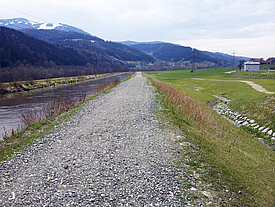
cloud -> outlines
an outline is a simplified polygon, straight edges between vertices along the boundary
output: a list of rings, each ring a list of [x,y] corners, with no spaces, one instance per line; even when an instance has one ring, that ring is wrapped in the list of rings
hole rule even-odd
[[[13,10],[1,7],[0,4],[0,17],[4,18],[17,17],[23,16],[32,20],[45,20],[54,23],[64,23],[79,27],[92,34],[108,40],[122,40],[129,39],[139,41],[144,41],[159,40],[178,43],[180,42],[199,43],[209,42],[208,46],[214,45],[222,51],[232,51],[232,42],[248,42],[246,47],[250,48],[248,43],[253,39],[269,39],[270,42],[274,41],[275,31],[274,27],[275,19],[275,4],[274,0],[181,0],[95,0],[81,0],[77,1],[73,0],[39,0],[35,1],[25,0],[10,0],[5,2],[6,5],[30,15],[28,16]],[[33,17],[38,17],[38,19],[33,19]],[[214,42],[219,42],[219,44],[214,44]],[[231,44],[227,45],[223,43]]]

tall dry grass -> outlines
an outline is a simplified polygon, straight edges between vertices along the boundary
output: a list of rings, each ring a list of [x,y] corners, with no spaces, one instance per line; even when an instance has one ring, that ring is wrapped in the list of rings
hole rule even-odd
[[[28,127],[32,125],[48,118],[52,116],[54,116],[64,111],[66,111],[77,104],[82,102],[87,99],[86,98],[86,94],[84,93],[80,93],[76,96],[69,95],[65,97],[60,97],[56,96],[51,100],[48,102],[43,104],[42,103],[40,107],[34,108],[29,108],[21,111],[19,115],[20,118],[24,125],[24,126]]]
[[[173,119],[182,129],[192,141],[200,146],[202,155],[203,153],[207,161],[210,165],[214,176],[221,176],[224,182],[235,195],[232,199],[232,206],[275,206],[275,155],[273,151],[265,146],[256,139],[242,129],[238,128],[220,116],[210,107],[206,104],[196,99],[173,87],[158,80],[153,77],[146,74],[152,83],[159,91],[165,106],[169,109],[170,115]]]
[[[32,125],[42,121],[48,118],[56,115],[68,110],[72,107],[79,103],[80,103],[88,99],[87,94],[81,92],[76,96],[69,95],[65,97],[63,97],[55,96],[52,100],[48,102],[43,104],[42,103],[40,107],[34,108],[30,108],[22,110],[21,111],[19,115],[20,118],[25,127],[28,127]],[[113,82],[109,83],[103,83],[97,87],[93,93],[95,95],[110,88],[115,86],[120,81],[118,80],[114,80]]]
[[[217,123],[216,117],[211,116],[212,113],[209,111],[213,110],[205,103],[198,100],[175,88],[156,79],[151,76],[149,76],[154,84],[161,93],[163,98],[164,104],[168,107],[181,118],[187,122],[191,122],[200,128],[205,128],[215,130],[217,130],[218,126],[218,121]]]

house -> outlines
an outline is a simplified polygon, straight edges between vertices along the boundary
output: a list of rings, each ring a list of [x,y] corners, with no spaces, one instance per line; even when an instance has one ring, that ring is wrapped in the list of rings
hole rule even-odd
[[[272,60],[271,62],[269,59],[265,61],[263,58],[257,58],[259,59],[255,58],[253,58],[248,61],[250,62],[257,62],[261,64],[272,64]]]
[[[259,62],[259,64],[262,60],[263,61],[265,60],[263,58],[253,58],[248,61],[250,62]]]
[[[273,57],[271,57],[266,60],[271,62],[271,64],[275,64],[275,58]]]
[[[251,61],[244,63],[244,71],[259,71],[259,69],[260,63],[258,62],[249,62]]]

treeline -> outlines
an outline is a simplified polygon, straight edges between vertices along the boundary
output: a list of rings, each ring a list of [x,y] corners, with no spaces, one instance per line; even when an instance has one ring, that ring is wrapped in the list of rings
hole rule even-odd
[[[12,29],[9,29],[4,27],[0,27],[0,67],[12,67],[17,64],[29,64],[41,66],[48,62],[51,62],[57,65],[85,65],[86,61],[75,51],[73,49],[65,48],[60,48],[40,40],[34,38],[25,34]]]
[[[0,27],[0,67],[14,67],[23,66],[27,67],[30,65],[37,67],[43,67],[64,66],[62,65],[71,66],[81,66],[102,67],[123,66],[122,62],[113,57],[101,55],[92,51],[64,46],[57,46],[35,38],[21,32],[11,29],[3,27]]]
[[[27,67],[17,66],[19,67],[14,67],[12,68],[8,67],[4,68],[0,68],[0,83],[18,81],[24,81],[44,79],[64,77],[68,77],[85,75],[98,74],[108,73],[115,72],[128,72],[129,70],[128,68],[123,66],[101,67],[96,68],[92,67],[73,66],[52,67],[48,68],[44,67],[32,67],[34,66]]]
[[[97,37],[78,33],[76,32],[70,32],[55,30],[41,30],[31,29],[22,30],[22,31],[36,38],[47,42],[52,44],[75,49],[80,53],[84,51],[91,53],[95,53],[105,57],[111,57],[121,61],[140,61],[153,62],[155,61],[153,57],[139,50],[127,46],[122,44],[109,41],[105,41]]]

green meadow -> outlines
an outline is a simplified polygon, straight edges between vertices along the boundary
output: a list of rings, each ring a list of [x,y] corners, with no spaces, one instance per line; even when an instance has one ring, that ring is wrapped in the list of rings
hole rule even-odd
[[[275,152],[264,145],[251,135],[252,132],[245,127],[239,128],[217,114],[207,103],[216,99],[213,95],[225,97],[232,100],[229,104],[230,108],[241,113],[258,122],[269,126],[275,131],[274,121],[275,107],[275,95],[258,92],[249,85],[245,83],[239,82],[240,80],[251,81],[261,85],[269,91],[275,92],[275,72],[270,72],[268,75],[266,71],[254,73],[239,72],[235,73],[224,73],[232,70],[232,68],[219,68],[215,69],[201,69],[191,73],[190,70],[176,71],[148,72],[148,78],[157,89],[161,96],[161,101],[164,107],[168,109],[163,111],[164,115],[173,122],[181,129],[187,140],[199,147],[202,157],[194,161],[201,167],[205,165],[199,163],[204,159],[211,167],[206,174],[205,178],[214,185],[218,183],[223,189],[225,185],[230,189],[232,202],[224,205],[229,206],[275,206]]]
[[[269,126],[275,130],[275,94],[272,95],[257,91],[247,84],[239,81],[242,80],[247,81],[251,81],[262,86],[268,91],[275,92],[275,71],[271,71],[268,75],[267,71],[255,72],[247,72],[225,73],[232,70],[231,66],[230,68],[201,69],[197,69],[193,74],[189,70],[170,71],[158,72],[150,72],[148,74],[170,85],[203,102],[207,103],[216,99],[213,95],[224,97],[228,99],[232,99],[228,106],[235,111],[248,116],[249,118],[253,119],[263,125]],[[253,112],[257,111],[257,113]]]

